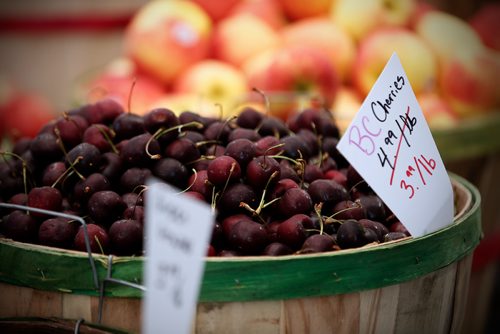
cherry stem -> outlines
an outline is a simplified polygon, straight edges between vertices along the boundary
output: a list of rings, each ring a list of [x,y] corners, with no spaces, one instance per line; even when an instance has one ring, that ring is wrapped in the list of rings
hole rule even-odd
[[[360,181],[355,184],[350,188],[349,193],[350,193],[359,185],[366,182],[365,180],[362,180]]]
[[[360,208],[361,208],[361,206],[359,202],[355,201],[356,202],[352,202],[356,205],[354,207],[350,207],[348,208],[342,209],[327,217],[327,219],[334,219],[334,217],[340,213],[355,209]],[[334,220],[340,223],[342,223],[342,221],[338,220]]]
[[[100,242],[99,237],[98,239],[97,235],[94,235],[94,238],[99,248],[102,255],[106,254],[104,252],[104,250],[101,243]]]
[[[319,219],[320,225],[320,234],[323,234],[324,226],[323,217],[322,219],[321,211],[323,206],[323,202],[321,202],[314,205],[314,210]]]
[[[260,201],[258,206],[255,210],[250,207],[247,203],[241,202],[240,203],[240,207],[242,207],[251,212],[253,215],[258,217],[261,222],[266,223],[264,219],[260,216],[262,209],[273,203],[278,200],[280,199],[278,198],[277,198],[271,201],[266,204],[265,202],[265,198],[268,187],[273,178],[277,177],[277,176],[279,172],[275,170],[271,175],[267,181],[266,185],[262,193]]]
[[[177,193],[177,194],[181,194],[186,192],[189,191],[189,190],[195,183],[198,177],[198,173],[197,173],[196,169],[193,168],[192,170],[194,174],[194,178],[192,182],[191,181],[191,185],[190,183],[187,188]]]
[[[166,129],[163,127],[159,128],[149,139],[146,144],[146,145],[145,149],[148,156],[152,159],[160,159],[162,155],[158,154],[152,155],[149,151],[149,146],[153,139],[156,139],[164,135],[169,132],[171,132],[177,130],[180,132],[182,128],[186,127],[190,127],[193,126],[199,129],[203,128],[203,124],[199,122],[195,121],[194,121],[174,126]]]
[[[253,87],[252,90],[257,93],[264,99],[265,103],[265,115],[268,116],[270,112],[271,107],[270,105],[270,101],[266,94],[262,91],[258,89],[255,87]]]
[[[134,77],[133,80],[129,93],[128,99],[127,102],[128,113],[131,113],[131,106],[132,94],[136,84],[137,80],[138,79]]]
[[[65,156],[67,155],[67,152],[65,148],[60,134],[60,130],[56,127],[54,127],[54,130],[53,130],[57,138],[57,142],[59,145]]]
[[[79,156],[75,158],[75,160],[71,163],[70,161],[70,167],[77,175],[80,179],[84,180],[86,178],[80,173],[79,173],[75,166],[79,161],[83,159],[83,156]]]
[[[113,153],[118,154],[120,153],[114,144],[112,140],[109,136],[107,132],[100,126],[97,127],[99,131],[110,145],[113,152]],[[113,131],[113,133],[115,132],[111,129],[109,130]]]

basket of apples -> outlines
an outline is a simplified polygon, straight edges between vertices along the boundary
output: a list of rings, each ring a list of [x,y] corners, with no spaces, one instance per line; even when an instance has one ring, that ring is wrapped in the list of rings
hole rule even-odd
[[[131,331],[140,329],[143,262],[148,255],[143,252],[147,179],[154,177],[179,189],[179,196],[190,196],[211,206],[216,214],[209,246],[194,327],[195,333],[236,331],[263,332],[318,332],[338,330],[342,332],[405,332],[424,326],[426,332],[441,332],[460,326],[472,252],[480,240],[479,192],[463,178],[452,175],[455,197],[455,219],[452,225],[424,237],[412,238],[398,219],[336,149],[340,133],[331,113],[322,107],[310,107],[297,111],[285,121],[249,106],[230,117],[208,117],[189,110],[178,114],[165,107],[153,109],[142,115],[134,114],[112,99],[105,99],[67,111],[44,126],[34,138],[16,141],[11,151],[2,151],[0,166],[0,256],[1,316],[48,316],[84,319]]]

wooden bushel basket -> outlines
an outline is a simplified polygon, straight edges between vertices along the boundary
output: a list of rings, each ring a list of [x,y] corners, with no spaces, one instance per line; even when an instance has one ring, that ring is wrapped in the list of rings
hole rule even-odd
[[[452,175],[455,198],[456,216],[452,225],[429,235],[355,249],[318,254],[266,257],[207,258],[196,315],[192,333],[448,333],[459,333],[463,321],[470,273],[471,254],[481,238],[480,211],[480,196],[476,188],[464,179]],[[138,333],[141,326],[141,290],[108,280],[104,290],[104,298],[100,299],[89,264],[89,258],[83,253],[20,243],[4,239],[0,243],[0,317],[55,317],[67,319],[82,319],[94,323],[99,322],[99,314],[103,325]],[[134,283],[141,284],[143,257],[110,257],[94,255],[96,270],[100,282],[109,277]]]

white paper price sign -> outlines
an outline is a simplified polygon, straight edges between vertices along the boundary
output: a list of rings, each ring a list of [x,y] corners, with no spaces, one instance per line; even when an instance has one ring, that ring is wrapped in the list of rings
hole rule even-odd
[[[147,334],[160,333],[166,333],[185,334],[190,333],[193,319],[195,314],[199,291],[204,269],[204,261],[212,231],[214,217],[209,206],[199,201],[177,193],[178,191],[163,183],[152,181],[148,183],[145,227],[146,237],[146,257],[144,275],[146,291],[143,301],[143,309],[142,332]]]
[[[430,233],[450,224],[453,218],[453,195],[450,180],[430,131],[409,81],[397,55],[394,53],[388,62],[353,120],[339,142],[337,148],[368,183],[400,220],[414,237]]]

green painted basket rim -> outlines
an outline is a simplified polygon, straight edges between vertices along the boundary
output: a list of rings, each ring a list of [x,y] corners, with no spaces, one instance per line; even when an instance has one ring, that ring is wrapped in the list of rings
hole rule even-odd
[[[447,227],[431,234],[418,238],[414,238],[351,250],[344,250],[328,253],[275,257],[261,257],[207,258],[199,299],[200,302],[221,302],[263,300],[276,300],[342,294],[402,283],[435,271],[459,260],[472,252],[481,240],[480,195],[476,187],[461,177],[450,173],[451,178],[470,193],[472,200],[469,210]],[[45,290],[97,296],[100,292],[95,289],[87,256],[83,253],[26,244],[4,239],[0,241],[0,282]],[[112,278],[135,283],[141,283],[143,262],[143,257],[115,257],[113,261]],[[141,290],[119,284],[107,282],[105,292],[106,296],[139,298],[143,295]],[[107,276],[108,256],[95,255],[98,276],[101,280]]]

